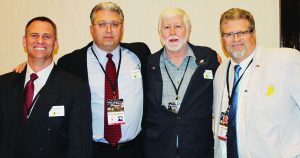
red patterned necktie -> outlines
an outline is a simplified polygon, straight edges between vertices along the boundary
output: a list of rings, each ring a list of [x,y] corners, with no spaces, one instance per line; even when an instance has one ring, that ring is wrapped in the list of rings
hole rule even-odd
[[[27,117],[30,112],[32,106],[32,102],[34,93],[34,81],[39,77],[34,73],[33,72],[30,76],[30,80],[27,83],[25,87],[24,96],[24,112],[25,120],[27,120]]]
[[[107,103],[108,99],[119,99],[118,92],[118,84],[116,78],[116,70],[115,65],[112,59],[112,54],[109,53],[105,56],[109,59],[108,60],[106,64],[106,75],[109,75],[105,77],[105,100],[104,115],[105,113],[104,120],[104,138],[113,146],[115,146],[119,141],[121,137],[121,126],[119,125],[108,125],[107,114]],[[111,81],[114,86],[115,84],[115,96],[113,93],[112,84],[111,86],[110,82]]]

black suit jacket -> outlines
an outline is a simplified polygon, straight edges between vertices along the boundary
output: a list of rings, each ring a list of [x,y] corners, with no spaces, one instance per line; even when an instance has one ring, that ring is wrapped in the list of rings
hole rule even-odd
[[[44,87],[41,89],[39,98],[37,100],[30,116],[26,124],[24,121],[23,110],[25,71],[21,74],[12,72],[1,76],[0,81],[0,157],[5,158],[87,158],[91,156],[92,146],[92,127],[91,118],[90,93],[87,84],[78,78],[54,66],[54,67]],[[57,117],[49,117],[49,112],[52,106],[64,106],[65,116]]]
[[[147,66],[147,99],[146,122],[146,133],[145,144],[144,146],[146,158],[176,158],[176,146],[177,136],[178,134],[179,154],[180,158],[196,158],[213,157],[213,144],[212,121],[213,79],[204,79],[203,74],[206,70],[212,70],[214,74],[219,64],[217,60],[217,55],[215,51],[206,47],[196,46],[189,44],[190,47],[195,55],[197,64],[199,65],[192,76],[186,91],[178,114],[168,111],[162,104],[162,97],[163,83],[160,68],[160,57],[163,51],[163,49],[150,56],[149,55]]]

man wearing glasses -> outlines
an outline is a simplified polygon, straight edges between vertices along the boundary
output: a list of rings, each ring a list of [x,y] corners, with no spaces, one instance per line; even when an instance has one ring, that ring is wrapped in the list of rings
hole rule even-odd
[[[102,2],[94,7],[90,15],[91,24],[90,30],[93,40],[86,46],[62,57],[58,60],[58,65],[62,68],[80,77],[89,83],[91,94],[91,99],[93,135],[93,158],[142,158],[141,152],[142,148],[140,135],[144,100],[144,91],[143,87],[145,62],[146,58],[150,53],[149,48],[143,43],[120,43],[124,30],[124,16],[120,7],[113,3],[109,2]]]
[[[220,20],[220,25],[221,39],[223,46],[231,58],[223,63],[217,70],[214,82],[214,113],[215,157],[219,158],[224,157],[232,158],[243,157],[270,157],[274,158],[289,157],[300,157],[300,86],[299,82],[300,78],[300,54],[297,50],[285,48],[271,49],[263,48],[256,45],[256,36],[254,19],[250,12],[237,8],[233,8],[223,13]]]

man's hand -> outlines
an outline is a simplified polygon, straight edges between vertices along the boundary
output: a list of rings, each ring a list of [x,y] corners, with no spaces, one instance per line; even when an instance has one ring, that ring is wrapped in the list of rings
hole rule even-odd
[[[217,58],[219,63],[221,64],[222,63],[222,59],[220,55],[217,53]]]
[[[20,64],[16,67],[12,69],[14,70],[13,71],[17,73],[22,73],[22,72],[25,68],[27,64],[27,62],[25,62]]]

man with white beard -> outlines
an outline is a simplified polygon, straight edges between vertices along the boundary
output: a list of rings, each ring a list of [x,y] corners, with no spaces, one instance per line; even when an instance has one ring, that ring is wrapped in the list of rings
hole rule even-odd
[[[191,30],[191,24],[189,16],[182,9],[176,8],[168,8],[161,13],[159,20],[159,31],[161,42],[164,46],[163,48],[149,57],[147,65],[147,89],[146,100],[147,104],[146,111],[146,129],[144,149],[146,158],[190,158],[213,157],[212,111],[213,91],[213,80],[214,74],[219,64],[217,58],[217,53],[213,50],[207,47],[191,45],[188,41]]]

